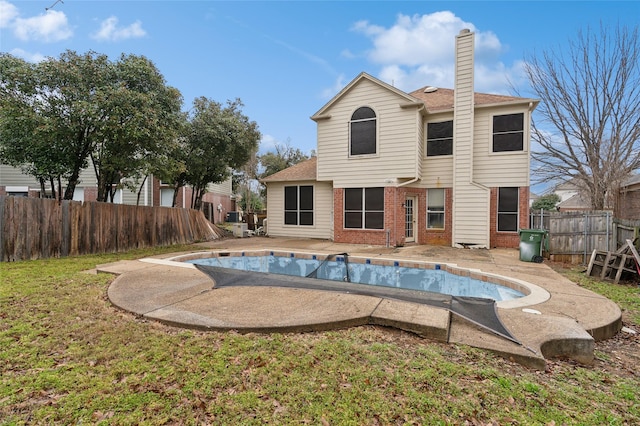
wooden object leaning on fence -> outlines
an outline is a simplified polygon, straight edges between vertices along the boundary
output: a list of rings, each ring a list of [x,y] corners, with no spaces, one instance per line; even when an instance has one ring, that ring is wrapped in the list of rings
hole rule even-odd
[[[638,241],[637,237],[635,241],[627,239],[625,244],[615,252],[593,250],[587,271],[587,276],[596,276],[603,280],[612,280],[617,284],[620,280],[624,272],[630,275],[640,276],[640,256],[635,246]]]

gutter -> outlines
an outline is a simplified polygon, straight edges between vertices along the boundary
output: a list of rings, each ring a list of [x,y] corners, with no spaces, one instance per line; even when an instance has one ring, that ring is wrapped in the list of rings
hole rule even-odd
[[[421,179],[419,171],[419,162],[423,161],[422,157],[420,156],[419,147],[422,142],[421,140],[416,146],[416,152],[415,159],[416,157],[415,172],[416,177],[408,181],[397,185],[396,187],[402,187],[416,182]],[[418,126],[424,126],[424,123],[422,121],[422,116],[425,110],[425,105],[421,104],[419,108],[418,108],[416,112],[419,113],[418,118]],[[408,107],[406,106],[400,105],[402,109]]]

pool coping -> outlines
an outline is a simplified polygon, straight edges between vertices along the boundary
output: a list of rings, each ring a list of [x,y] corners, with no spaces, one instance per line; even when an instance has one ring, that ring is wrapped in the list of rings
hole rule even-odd
[[[436,269],[436,264],[441,270],[455,275],[472,277],[482,281],[486,281],[520,291],[526,295],[516,299],[500,301],[496,301],[496,307],[505,309],[523,308],[539,304],[548,300],[551,296],[548,291],[539,286],[523,280],[492,273],[488,273],[476,268],[464,268],[454,263],[413,260],[400,260],[404,264],[400,266],[429,269]],[[194,268],[193,264],[184,263],[188,260],[200,259],[215,256],[224,253],[230,256],[271,255],[276,256],[288,256],[294,254],[298,257],[307,258],[314,256],[328,256],[334,254],[315,251],[296,251],[273,248],[265,248],[252,250],[207,250],[183,254],[165,259],[149,258],[140,259],[140,261],[145,262],[183,267],[187,265]],[[394,266],[400,259],[388,257],[366,257],[355,255],[349,255],[349,262],[365,263],[368,259],[374,265]],[[302,254],[306,256],[297,256]]]
[[[523,344],[518,345],[484,331],[443,309],[422,307],[418,304],[357,295],[329,295],[317,290],[282,289],[274,290],[254,287],[213,289],[210,279],[191,264],[169,260],[183,255],[193,256],[193,252],[177,253],[138,260],[98,266],[97,271],[118,275],[108,289],[108,297],[115,306],[143,317],[181,327],[209,330],[235,330],[241,332],[296,332],[319,331],[368,324],[396,327],[438,341],[468,345],[489,350],[506,358],[537,369],[544,369],[548,357],[566,357],[587,364],[593,361],[594,341],[609,338],[622,328],[621,310],[611,301],[576,285],[545,265],[518,261],[518,251],[497,249],[480,251],[436,247],[432,249],[442,254],[444,260],[437,263],[529,283],[544,290],[549,296],[537,294],[525,304],[521,302],[512,306],[498,306],[497,311],[503,323]],[[258,251],[253,248],[323,254],[327,253],[348,252],[350,259],[358,257],[385,260],[423,261],[430,253],[426,246],[391,248],[368,246],[342,245],[323,240],[259,238],[241,239],[204,243],[200,252],[223,251]],[[281,318],[284,311],[290,318]]]

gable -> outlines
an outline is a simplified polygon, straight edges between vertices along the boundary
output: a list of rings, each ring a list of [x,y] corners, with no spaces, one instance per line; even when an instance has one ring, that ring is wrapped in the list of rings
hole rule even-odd
[[[366,73],[362,72],[346,86],[324,106],[311,117],[312,120],[316,121],[329,118],[329,112],[335,104],[339,102],[356,87],[366,82],[379,86],[389,92],[389,94],[397,96],[399,104],[400,103],[407,106],[421,106],[423,102],[394,87],[380,80],[373,77]]]

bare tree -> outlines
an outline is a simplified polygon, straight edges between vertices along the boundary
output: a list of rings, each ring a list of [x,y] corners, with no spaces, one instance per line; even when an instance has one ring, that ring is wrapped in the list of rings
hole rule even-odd
[[[532,139],[542,148],[532,153],[535,168],[534,173],[539,181],[546,182],[559,178],[563,180],[573,180],[590,198],[592,209],[603,209],[607,203],[607,197],[617,193],[619,186],[632,172],[640,167],[640,45],[638,27],[630,28],[618,26],[613,28],[601,25],[599,31],[588,29],[578,33],[576,39],[569,42],[564,53],[556,50],[544,51],[542,56],[527,58],[525,72],[534,91],[541,100],[532,125]]]

